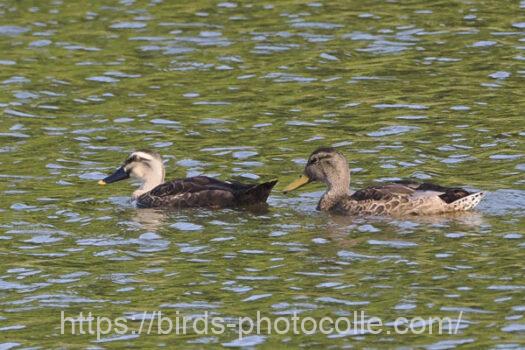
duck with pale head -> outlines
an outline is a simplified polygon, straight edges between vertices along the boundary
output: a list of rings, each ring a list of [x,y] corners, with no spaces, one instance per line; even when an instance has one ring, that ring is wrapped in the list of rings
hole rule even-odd
[[[272,189],[277,181],[271,181],[259,184],[247,184],[231,181],[223,181],[205,176],[198,176],[164,182],[165,168],[160,154],[149,150],[140,150],[131,153],[121,166],[114,173],[99,181],[100,186],[127,179],[131,177],[136,178],[141,181],[141,186],[133,192],[132,197],[138,207],[143,208],[163,207],[176,208],[205,207],[210,208],[227,208],[254,205],[265,203]]]

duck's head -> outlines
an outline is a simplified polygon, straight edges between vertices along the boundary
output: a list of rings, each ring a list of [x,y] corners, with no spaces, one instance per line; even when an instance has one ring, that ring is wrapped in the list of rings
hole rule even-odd
[[[343,154],[331,147],[320,147],[313,152],[309,157],[302,176],[298,179],[294,181],[285,188],[284,193],[287,193],[312,182],[317,181],[325,183],[330,190],[334,190],[345,193],[349,192],[350,172],[347,160]]]
[[[122,166],[118,168],[115,172],[97,183],[101,185],[109,184],[115,182],[127,179],[131,177],[137,178],[141,181],[142,185],[138,190],[133,193],[133,197],[137,197],[141,194],[149,191],[155,187],[163,183],[165,171],[161,156],[155,152],[147,150],[138,150],[130,154],[124,162]]]

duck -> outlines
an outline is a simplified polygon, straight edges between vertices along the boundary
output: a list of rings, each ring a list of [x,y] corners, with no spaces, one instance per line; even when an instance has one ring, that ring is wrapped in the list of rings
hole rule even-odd
[[[447,187],[427,182],[421,183],[409,180],[396,181],[385,185],[369,187],[352,192],[350,188],[350,171],[346,157],[333,147],[320,147],[310,154],[302,176],[288,185],[284,190],[285,194],[316,181],[324,183],[327,187],[317,206],[317,210],[343,215],[403,216],[410,215],[430,215],[466,211],[476,207],[486,193],[482,192],[470,192],[460,187]]]
[[[223,181],[205,176],[198,176],[164,181],[165,169],[161,155],[151,150],[143,149],[132,152],[118,169],[110,175],[99,181],[100,186],[131,178],[137,178],[141,183],[140,187],[132,193],[132,200],[138,208],[185,208],[198,207],[215,209],[264,204],[277,181],[275,180],[258,184],[245,184],[233,181]]]

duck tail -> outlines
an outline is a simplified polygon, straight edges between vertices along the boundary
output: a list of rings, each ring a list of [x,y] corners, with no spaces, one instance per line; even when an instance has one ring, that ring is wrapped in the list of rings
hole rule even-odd
[[[270,194],[272,189],[278,181],[276,180],[271,181],[255,185],[252,186],[244,190],[238,194],[238,200],[240,204],[245,205],[259,203],[265,203]]]
[[[481,200],[486,194],[483,192],[476,192],[478,193],[473,193],[459,199],[455,200],[447,205],[453,211],[466,211],[471,209],[477,206]]]

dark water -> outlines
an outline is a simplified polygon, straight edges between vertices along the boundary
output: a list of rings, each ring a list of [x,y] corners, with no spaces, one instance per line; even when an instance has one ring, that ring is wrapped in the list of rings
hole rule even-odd
[[[318,2],[185,2],[124,0],[116,2],[82,1],[0,2],[0,185],[0,349],[66,347],[92,348],[153,347],[213,348],[223,346],[342,348],[404,348],[448,349],[459,347],[517,349],[524,345],[525,282],[523,264],[525,244],[525,128],[524,118],[525,2],[328,1]],[[107,335],[99,343],[93,335],[60,335],[60,310],[72,317],[82,311],[109,317],[129,317],[153,310],[195,317],[207,312],[226,318],[253,316],[258,311],[272,318],[297,312],[303,317],[346,316],[357,310],[391,323],[396,317],[462,317],[457,334],[420,334],[258,335],[238,341],[234,328],[221,335]],[[322,191],[318,185],[286,197],[279,191],[300,173],[308,154],[319,145],[335,145],[348,156],[353,172],[352,187],[407,177],[489,191],[476,212],[459,216],[400,220],[336,218],[314,211]],[[133,183],[120,183],[102,188],[95,182],[114,169],[131,150],[145,147],[157,150],[168,160],[168,178],[201,174],[246,181],[280,179],[267,212],[194,210],[171,212],[134,209],[129,202]]]

